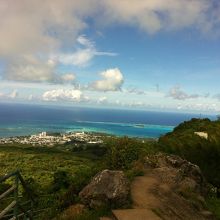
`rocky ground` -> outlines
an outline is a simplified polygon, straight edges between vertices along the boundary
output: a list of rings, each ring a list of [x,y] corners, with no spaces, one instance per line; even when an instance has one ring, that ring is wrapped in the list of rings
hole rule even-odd
[[[131,185],[131,195],[134,209],[145,209],[152,210],[157,215],[156,220],[158,216],[162,219],[169,220],[173,219],[177,220],[178,219],[185,220],[189,219],[193,220],[214,219],[211,213],[206,209],[204,197],[208,190],[206,182],[198,166],[191,163],[176,156],[167,156],[160,154],[152,158],[146,158],[145,163],[143,164],[145,172],[144,176],[135,178]]]
[[[113,216],[109,219],[128,220],[157,220],[161,219],[166,220],[207,220],[215,219],[212,214],[212,213],[207,210],[204,197],[208,191],[208,187],[205,179],[200,171],[199,167],[177,156],[160,154],[153,156],[144,158],[142,161],[135,164],[144,171],[144,175],[135,178],[130,185],[122,171],[115,171],[105,170],[99,173],[92,179],[91,183],[82,190],[79,195],[85,207],[96,208],[103,205],[111,205]],[[123,209],[121,207],[126,207],[129,201],[132,201],[131,207]]]

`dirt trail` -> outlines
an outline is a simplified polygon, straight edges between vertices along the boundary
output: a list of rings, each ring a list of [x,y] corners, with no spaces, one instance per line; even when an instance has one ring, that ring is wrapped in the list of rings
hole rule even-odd
[[[136,177],[131,186],[131,195],[133,203],[133,208],[143,208],[141,209],[149,208],[151,209],[157,207],[160,203],[159,199],[151,192],[155,191],[159,183],[158,179],[157,179],[152,175],[144,175],[146,176]]]
[[[176,156],[167,156],[159,153],[155,158],[152,158],[154,164],[147,162],[144,165],[144,176],[135,177],[131,185],[131,197],[133,202],[132,209],[117,210],[113,210],[113,214],[117,220],[191,220],[211,220],[215,219],[211,212],[207,210],[202,192],[206,189],[206,182],[199,168],[195,165]]]
[[[203,200],[199,201],[200,197],[198,197],[195,201],[189,200],[180,195],[176,190],[177,185],[175,184],[175,180],[178,175],[178,170],[172,167],[160,167],[146,170],[145,175],[135,178],[131,185],[131,195],[134,209],[145,209],[150,211],[154,213],[154,217],[150,216],[145,216],[146,220],[150,219],[151,220],[161,219],[166,220],[197,220],[214,219],[210,212],[203,209]],[[136,220],[141,220],[137,218]]]
[[[131,195],[133,203],[133,209],[123,210],[114,210],[113,213],[118,220],[158,220],[162,219],[152,210],[156,210],[156,209],[160,204],[160,203],[159,199],[155,196],[153,192],[156,190],[159,184],[159,180],[154,176],[156,175],[148,174],[146,173],[144,176],[136,177],[132,183],[131,186]]]

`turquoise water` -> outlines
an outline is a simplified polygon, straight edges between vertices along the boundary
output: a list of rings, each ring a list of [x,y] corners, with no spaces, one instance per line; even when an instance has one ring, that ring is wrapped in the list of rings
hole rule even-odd
[[[85,121],[87,122],[79,121],[81,122],[74,121],[70,123],[64,123],[66,124],[60,122],[55,124],[50,123],[50,124],[40,121],[36,122],[32,123],[16,123],[16,125],[0,125],[0,136],[2,137],[19,136],[35,134],[43,131],[54,132],[63,132],[61,133],[83,131],[88,132],[97,132],[110,134],[119,136],[123,136],[125,135],[133,137],[143,137],[148,138],[146,137],[156,138],[164,134],[173,130],[173,126],[169,126],[153,125],[144,124],[140,127],[135,124],[129,123],[122,123],[100,122],[91,122]]]
[[[78,131],[99,132],[121,136],[125,135],[133,137],[157,138],[173,130],[174,127],[185,120],[189,120],[193,117],[201,117],[198,115],[189,114],[169,113],[157,112],[137,111],[119,110],[105,109],[83,108],[76,107],[68,108],[62,108],[47,106],[40,106],[5,104],[0,103],[0,137],[21,136],[35,134],[43,131],[52,132],[63,132],[61,133]]]

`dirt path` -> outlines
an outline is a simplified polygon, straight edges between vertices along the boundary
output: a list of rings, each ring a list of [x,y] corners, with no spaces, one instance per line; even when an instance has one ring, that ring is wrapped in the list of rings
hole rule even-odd
[[[151,209],[157,207],[160,203],[159,199],[151,192],[155,191],[159,183],[157,179],[154,176],[150,175],[146,175],[144,176],[136,177],[131,186],[131,195],[133,202],[133,208],[139,208],[146,209],[144,208]]]
[[[113,213],[118,220],[161,220],[161,218],[151,210],[154,210],[159,206],[160,202],[157,197],[153,194],[153,191],[155,191],[159,183],[158,179],[153,175],[149,175],[147,174],[144,176],[134,178],[136,179],[132,182],[131,189],[131,195],[133,203],[133,209],[123,210],[114,210]]]
[[[144,176],[136,177],[131,185],[131,195],[133,202],[133,209],[138,209],[147,210],[150,212],[145,212],[145,219],[156,220],[160,219],[167,220],[197,220],[212,219],[212,216],[204,216],[193,204],[183,197],[177,193],[175,191],[171,180],[176,177],[177,174],[175,169],[169,168],[159,168],[153,169],[147,171]],[[139,220],[138,218],[135,220]]]
[[[132,209],[117,210],[113,210],[113,214],[117,220],[211,220],[215,219],[211,212],[206,209],[205,202],[202,192],[203,187],[205,187],[205,181],[202,176],[201,172],[198,167],[176,156],[168,156],[161,154],[156,158],[157,164],[154,166],[147,166],[144,170],[145,174],[134,179],[131,185],[131,197],[133,202]]]

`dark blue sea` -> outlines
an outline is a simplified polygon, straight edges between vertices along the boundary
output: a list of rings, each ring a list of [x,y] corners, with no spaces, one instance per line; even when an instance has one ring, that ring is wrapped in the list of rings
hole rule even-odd
[[[133,137],[156,138],[168,132],[172,131],[175,126],[184,121],[193,118],[204,117],[208,117],[215,120],[215,116],[211,116],[195,114],[172,113],[162,112],[154,112],[131,110],[102,109],[74,107],[61,107],[37,105],[13,104],[4,104],[0,103],[0,137],[22,136],[34,134],[44,131],[51,132],[71,132],[78,131],[99,132],[122,136],[124,135]]]

